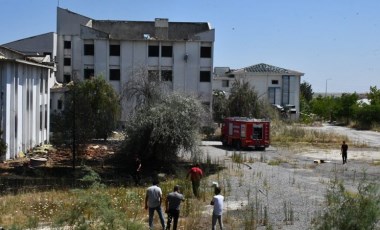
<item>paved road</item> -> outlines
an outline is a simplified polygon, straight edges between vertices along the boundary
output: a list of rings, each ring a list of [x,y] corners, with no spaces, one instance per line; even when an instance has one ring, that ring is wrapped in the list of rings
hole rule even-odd
[[[353,141],[351,142],[362,143],[372,147],[380,147],[380,132],[372,131],[367,131],[355,130],[350,128],[338,126],[335,126],[327,124],[323,124],[323,126],[319,127],[307,127],[308,129],[312,129],[321,131],[330,132],[334,132],[344,136],[347,136],[349,140]]]

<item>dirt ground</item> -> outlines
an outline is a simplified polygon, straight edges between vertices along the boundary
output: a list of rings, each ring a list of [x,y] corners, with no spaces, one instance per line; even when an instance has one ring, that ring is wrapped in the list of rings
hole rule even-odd
[[[271,147],[265,151],[237,151],[225,149],[217,142],[204,142],[202,148],[214,160],[226,165],[227,169],[223,175],[213,176],[204,181],[210,187],[214,179],[225,187],[225,205],[224,212],[225,222],[229,229],[246,229],[249,224],[249,216],[255,212],[261,222],[256,229],[266,229],[270,227],[274,229],[309,229],[316,216],[323,211],[326,192],[334,178],[341,180],[349,191],[356,192],[359,183],[364,177],[369,181],[377,183],[380,176],[380,154],[379,147],[380,133],[374,132],[352,130],[341,127],[326,126],[317,128],[321,131],[343,133],[354,142],[366,143],[366,147],[358,148],[352,147],[353,143],[349,140],[348,163],[343,165],[340,153],[340,145],[332,149],[325,149],[296,145],[285,147]],[[230,157],[234,154],[241,154],[247,161],[243,164],[233,163]],[[211,215],[213,207],[205,203],[205,213]]]
[[[257,223],[257,229],[266,229],[270,227],[274,229],[308,229],[316,215],[323,210],[326,191],[332,179],[337,178],[343,181],[348,189],[355,191],[360,180],[366,175],[367,179],[377,182],[380,177],[380,154],[379,147],[380,134],[375,132],[356,131],[340,127],[336,128],[330,126],[317,128],[329,132],[333,131],[344,133],[354,141],[367,143],[366,147],[360,148],[352,148],[349,141],[348,164],[342,165],[339,146],[333,149],[323,149],[298,146],[280,147],[271,147],[264,151],[247,150],[239,151],[223,148],[220,142],[202,142],[201,148],[206,156],[212,161],[227,167],[224,171],[207,176],[202,182],[205,187],[211,186],[213,182],[217,182],[224,188],[223,195],[225,194],[224,219],[227,229],[252,229],[247,227],[250,223],[250,216],[254,210],[261,221]],[[29,186],[25,182],[25,178],[31,178],[30,186],[35,187],[48,183],[58,186],[62,184],[54,184],[54,178],[59,178],[62,182],[62,176],[67,177],[69,181],[73,176],[71,150],[62,148],[52,149],[48,148],[46,153],[33,155],[0,164],[0,181],[2,192],[14,192],[9,190],[11,181],[17,184],[17,179],[24,180],[22,187]],[[105,180],[112,184],[123,184],[132,183],[132,179],[128,182],[130,175],[125,165],[126,159],[118,155],[119,141],[111,141],[107,142],[99,142],[86,146],[85,151],[81,158],[78,158],[77,165],[84,163],[97,169]],[[204,201],[202,223],[208,224],[212,211],[212,207],[209,203],[211,195]],[[35,167],[31,165],[30,158],[46,157],[47,161],[43,167]],[[233,163],[231,159],[232,155],[237,153],[243,155],[245,160],[244,164]],[[10,179],[7,183],[4,178]],[[43,181],[37,180],[43,177]]]

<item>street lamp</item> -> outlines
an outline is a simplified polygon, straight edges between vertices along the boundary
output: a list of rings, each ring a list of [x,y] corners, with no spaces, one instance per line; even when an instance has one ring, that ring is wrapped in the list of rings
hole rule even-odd
[[[326,79],[325,88],[325,98],[327,95],[327,86],[328,80],[331,80],[331,78],[327,78],[329,79]]]

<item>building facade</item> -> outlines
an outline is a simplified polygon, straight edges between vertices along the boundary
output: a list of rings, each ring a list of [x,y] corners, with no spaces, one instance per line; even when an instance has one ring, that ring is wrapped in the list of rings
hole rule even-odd
[[[137,74],[141,74],[141,68],[148,74],[157,75],[161,81],[165,81],[171,90],[178,91],[196,95],[205,105],[211,103],[214,40],[215,34],[209,23],[199,22],[170,22],[166,19],[155,19],[155,21],[126,21],[96,20],[78,14],[65,9],[57,8],[57,59],[58,63],[57,82],[67,83],[75,79],[81,80],[88,79],[93,76],[102,76],[107,79],[117,92],[121,94],[127,81]],[[122,120],[126,119],[128,108],[123,108]]]
[[[229,93],[234,81],[247,81],[254,89],[257,92],[259,99],[267,100],[270,104],[283,106],[292,105],[296,108],[296,118],[299,118],[300,104],[300,80],[304,73],[292,70],[282,68],[271,65],[260,63],[261,64],[254,65],[240,69],[233,70],[227,67],[215,67],[213,81],[213,90],[220,90],[225,91],[227,95]]]
[[[21,154],[34,147],[49,142],[49,104],[50,96],[49,83],[54,67],[44,64],[45,60],[50,63],[49,57],[41,58],[33,58],[5,47],[0,47],[0,80],[1,95],[0,99],[1,109],[0,117],[2,134],[2,139],[7,143],[7,151],[5,155],[1,156],[1,160],[15,159]]]

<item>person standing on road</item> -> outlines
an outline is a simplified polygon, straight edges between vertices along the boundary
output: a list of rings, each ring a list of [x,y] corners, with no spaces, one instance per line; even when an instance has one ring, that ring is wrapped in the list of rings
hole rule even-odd
[[[192,182],[192,187],[194,196],[198,198],[199,196],[199,190],[201,178],[203,177],[203,171],[200,169],[199,164],[196,164],[188,171],[187,175],[187,179],[189,176]]]
[[[220,229],[223,230],[222,214],[223,210],[224,197],[220,194],[221,192],[221,188],[219,187],[215,187],[214,190],[215,195],[212,200],[210,204],[214,206],[213,210],[212,219],[212,230],[215,230],[217,221],[219,222]]]
[[[341,153],[343,161],[343,164],[346,164],[347,162],[347,154],[348,146],[345,142],[344,140],[341,147]]]
[[[167,225],[166,230],[170,230],[170,228],[172,220],[173,220],[173,230],[176,230],[177,228],[178,221],[180,212],[180,207],[181,201],[184,201],[184,196],[180,193],[180,189],[179,185],[176,185],[171,193],[168,194],[167,197],[165,204],[166,208],[166,212],[168,215]]]
[[[153,180],[153,185],[148,188],[146,192],[145,203],[145,209],[149,209],[149,228],[153,230],[153,221],[154,211],[157,211],[162,227],[163,230],[165,229],[165,223],[161,207],[162,199],[162,191],[160,187],[158,187],[159,181],[156,179]]]

